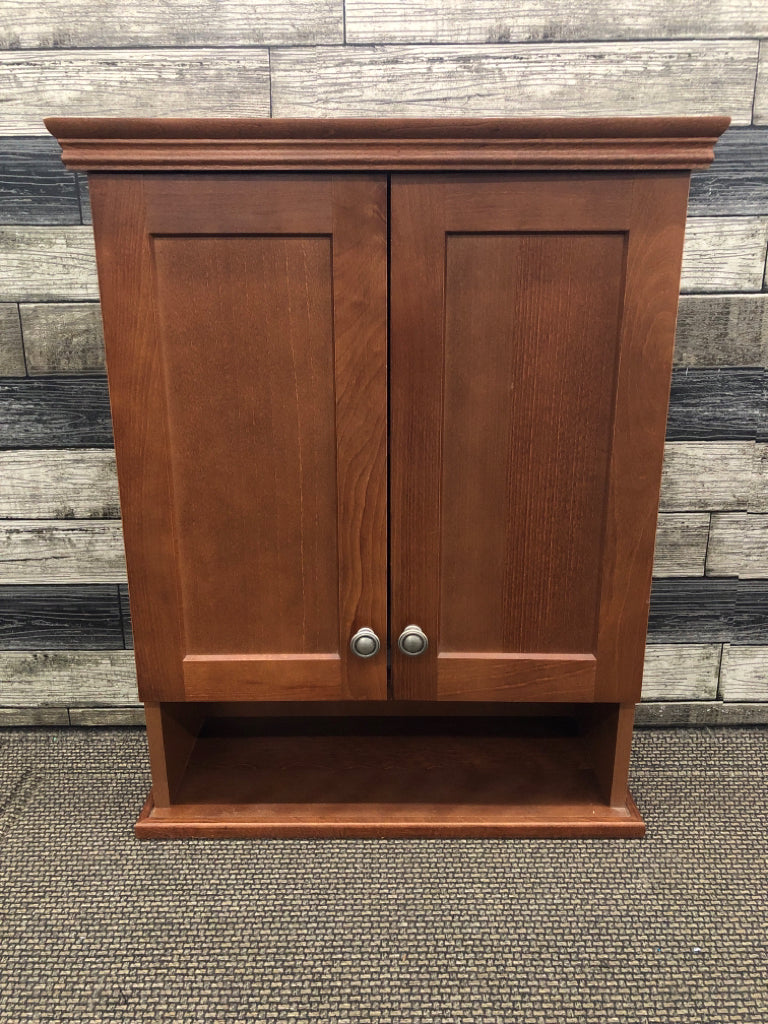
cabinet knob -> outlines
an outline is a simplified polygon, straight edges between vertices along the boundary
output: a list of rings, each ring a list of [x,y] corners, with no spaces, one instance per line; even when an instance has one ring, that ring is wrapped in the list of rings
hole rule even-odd
[[[405,627],[398,639],[398,647],[403,654],[410,656],[417,656],[423,653],[428,648],[428,639],[426,635],[419,626],[413,624]]]
[[[359,657],[364,658],[370,658],[377,654],[380,649],[380,642],[378,637],[372,629],[364,627],[356,632],[350,641],[350,647],[353,653]]]

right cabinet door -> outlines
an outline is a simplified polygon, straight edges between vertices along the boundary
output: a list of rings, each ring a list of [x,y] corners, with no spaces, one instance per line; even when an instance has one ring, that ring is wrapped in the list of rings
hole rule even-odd
[[[393,697],[403,699],[563,701],[632,701],[640,695],[688,184],[687,173],[625,175],[394,175],[391,196],[391,628]],[[402,630],[415,623],[430,642],[421,655],[404,654],[396,643]]]

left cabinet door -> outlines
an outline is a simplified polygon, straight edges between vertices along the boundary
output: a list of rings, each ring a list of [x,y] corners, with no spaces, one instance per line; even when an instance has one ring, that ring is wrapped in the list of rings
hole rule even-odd
[[[100,173],[90,179],[140,696],[145,700],[310,700],[386,698],[387,189],[384,175],[138,174]],[[383,642],[378,655],[363,659],[350,653],[349,639],[360,627],[371,627]]]

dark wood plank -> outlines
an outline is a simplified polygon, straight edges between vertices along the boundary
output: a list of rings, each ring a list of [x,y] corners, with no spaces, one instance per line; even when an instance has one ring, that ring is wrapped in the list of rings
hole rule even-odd
[[[87,174],[80,172],[76,174],[80,205],[81,219],[83,224],[92,224],[92,212],[90,200],[90,189]]]
[[[119,584],[118,589],[119,605],[125,649],[134,649],[134,642],[131,618],[131,614],[128,589],[127,584]]]
[[[674,441],[689,440],[758,440],[764,431],[762,424],[765,407],[766,372],[760,368],[689,368],[677,367],[673,372],[666,440]]]
[[[106,379],[102,377],[80,377],[74,376],[0,381],[0,449],[23,449],[112,448],[113,442],[109,398]]]
[[[54,140],[44,137],[8,137],[0,139],[0,224],[69,225],[82,223],[76,176],[62,164],[60,151]]]
[[[736,608],[739,586],[739,581],[728,579],[678,579],[656,579],[652,587],[648,637],[650,643],[706,643],[730,641],[734,634]],[[768,619],[764,628],[768,636]]]
[[[707,169],[694,173],[691,180],[688,211],[692,215],[765,214],[768,209],[768,127],[730,128],[716,144],[714,163]]]
[[[738,581],[733,627],[731,641],[735,644],[752,645],[757,644],[768,645],[768,580],[749,579]]]
[[[112,650],[123,646],[123,634],[121,624],[117,587],[112,585],[40,585],[28,586],[6,585],[0,587],[0,650]]]

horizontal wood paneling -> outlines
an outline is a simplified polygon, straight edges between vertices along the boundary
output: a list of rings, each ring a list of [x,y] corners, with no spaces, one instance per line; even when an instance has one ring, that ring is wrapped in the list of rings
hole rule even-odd
[[[692,217],[687,222],[681,284],[683,292],[716,292],[761,291],[763,272],[768,244],[768,217]]]
[[[87,173],[79,172],[76,174],[78,186],[80,205],[82,224],[92,224],[92,211],[90,199],[89,183]]]
[[[0,381],[0,449],[55,448],[111,448],[113,444],[109,399],[106,379],[102,377],[41,377],[22,380]]]
[[[646,647],[642,694],[642,700],[676,699],[685,700],[712,700],[717,696],[718,676],[721,653],[721,644],[654,644]]]
[[[116,521],[0,521],[0,584],[27,584],[69,582],[92,583],[113,583],[124,582],[126,578],[121,524]]]
[[[0,110],[0,135],[47,134],[41,118],[54,115],[83,116],[268,116],[270,112],[269,55],[266,49],[237,49],[93,50],[17,51],[0,53],[0,91],[6,99]],[[749,54],[745,51],[742,62],[749,63]]]
[[[719,368],[705,369],[684,367],[673,370],[667,432],[667,439],[671,441],[690,440],[742,440],[753,439],[760,434],[760,420],[764,413],[766,374],[762,368]]]
[[[62,374],[105,374],[104,347],[100,304],[93,303],[62,303],[20,304],[20,312],[27,368],[29,375]]]
[[[686,576],[703,576],[709,530],[709,514],[661,514],[658,518],[654,564],[654,576],[659,577]]]
[[[0,728],[11,727],[45,727],[49,728],[69,726],[71,721],[66,707],[58,708],[46,707],[12,708],[0,707]]]
[[[124,646],[117,586],[113,585],[50,585],[46,586],[0,586],[0,650],[49,650],[60,649],[112,650]]]
[[[768,15],[762,0],[706,0],[685,0],[672,5],[666,0],[645,0],[641,3],[617,4],[608,11],[603,0],[550,0],[545,5],[537,0],[427,0],[404,3],[397,0],[346,0],[346,38],[349,43],[493,43],[580,40],[609,40],[768,36]]]
[[[768,515],[738,513],[714,513],[712,517],[706,563],[706,576],[736,576],[749,579],[768,578]]]
[[[101,0],[74,4],[69,0],[47,0],[43,3],[30,3],[26,0],[4,0],[0,23],[0,48],[15,50],[27,48],[49,50],[84,48],[171,47],[284,44],[340,43],[343,38],[342,0],[176,0],[171,4],[156,4],[144,0],[127,5],[119,0]],[[750,23],[748,14],[737,19],[737,24]]]
[[[644,702],[637,706],[635,716],[635,725],[642,727],[749,725],[768,724],[768,704],[744,703],[727,703],[720,701],[662,702]]]
[[[76,176],[64,167],[61,158],[61,151],[55,139],[48,137],[0,138],[0,224],[49,224],[73,225],[82,223]]]
[[[0,451],[0,519],[108,519],[119,518],[120,513],[114,453],[110,450],[85,449],[81,450],[63,450]]]
[[[0,651],[0,687],[3,707],[30,707],[39,704],[65,705],[69,704],[128,705],[136,703],[137,697],[134,655],[129,651],[120,650],[109,652],[18,651]]]
[[[470,46],[427,46],[288,48],[271,53],[273,116],[316,116],[319,110],[326,116],[414,116],[507,115],[696,114],[712,108],[712,95],[717,95],[717,112],[729,114],[737,124],[750,124],[758,45],[756,41],[692,41],[643,43]]]
[[[70,724],[74,727],[145,727],[145,719],[143,705],[109,708],[73,707],[68,708]]]
[[[768,164],[768,128],[736,128],[727,130],[715,146],[715,161],[708,169],[694,173],[691,182],[688,212],[694,215],[731,214],[745,215],[754,214],[764,214],[768,208],[768,175],[764,172]]]
[[[652,589],[648,633],[649,643],[657,644],[670,643],[698,643],[727,642],[732,641],[739,580],[687,579],[655,580]]]
[[[763,40],[760,47],[760,59],[756,82],[753,122],[757,125],[768,124],[768,41]]]
[[[0,300],[77,300],[98,299],[98,291],[93,234],[89,226],[58,227],[0,227]]]
[[[748,507],[748,511],[756,513],[768,512],[768,444],[756,444],[753,461],[752,488]]]
[[[129,594],[127,584],[120,584],[118,588],[119,596],[119,602],[123,632],[123,638],[124,646],[129,649],[133,649],[134,643],[129,598]]]
[[[768,294],[729,294],[725,295],[683,295],[680,300],[675,343],[675,363],[679,366],[705,367],[724,366],[768,367]]]
[[[741,646],[725,645],[723,652],[723,659],[720,680],[720,697],[727,701],[768,701],[768,646]]]
[[[684,441],[666,443],[665,447],[660,506],[661,512],[727,510],[747,510],[750,506],[758,463],[755,449],[768,447],[749,441],[715,442]]]
[[[23,351],[21,330],[18,306],[14,303],[0,303],[0,376],[23,376],[26,370]]]

